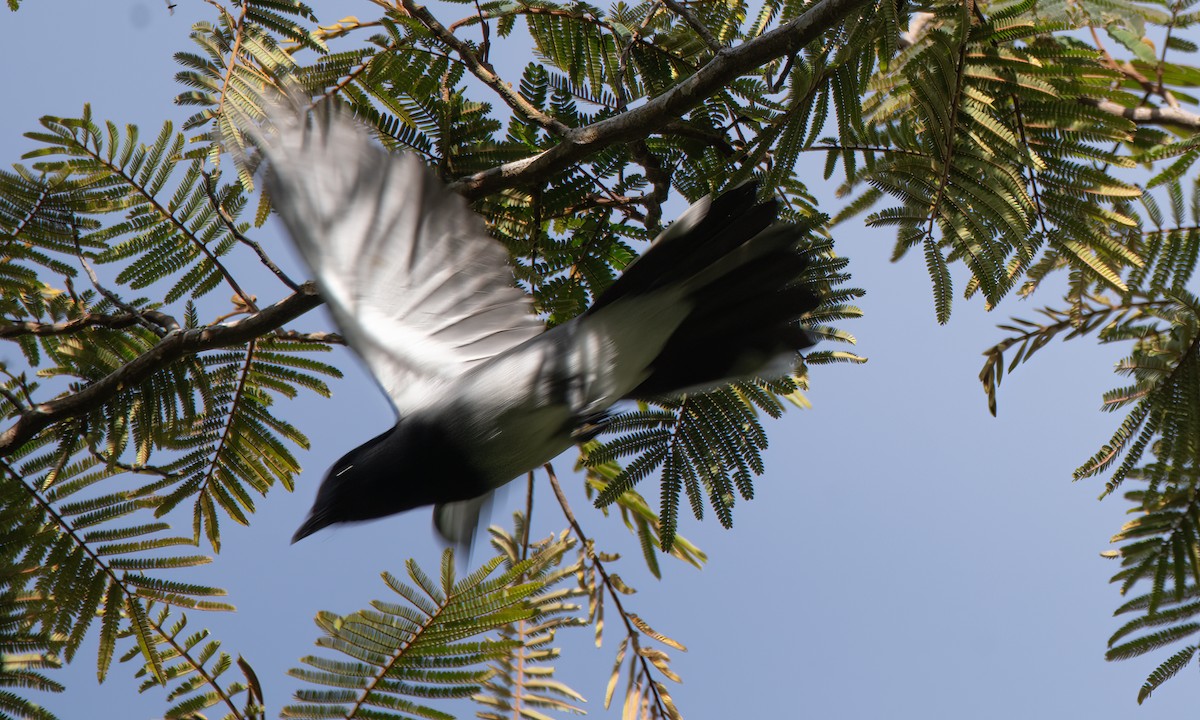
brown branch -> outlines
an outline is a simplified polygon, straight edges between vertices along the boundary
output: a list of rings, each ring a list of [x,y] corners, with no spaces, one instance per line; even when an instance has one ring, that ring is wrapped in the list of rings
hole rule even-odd
[[[1200,115],[1177,108],[1169,107],[1150,107],[1130,108],[1109,100],[1104,100],[1089,98],[1080,98],[1079,102],[1096,108],[1107,113],[1123,117],[1140,125],[1161,125],[1176,126],[1193,130],[1200,129]]]
[[[220,89],[218,93],[219,101],[213,115],[218,116],[225,113],[224,107],[228,98],[235,68],[238,62],[238,58],[245,33],[245,20],[248,13],[249,0],[241,0],[241,11],[235,23],[234,28],[235,37],[229,55],[229,60],[224,71]],[[232,17],[223,7],[218,6],[222,13],[228,17]]]
[[[530,103],[501,78],[497,75],[492,65],[478,56],[468,43],[461,40],[443,25],[423,6],[417,5],[411,0],[401,0],[404,8],[410,16],[419,21],[442,42],[454,50],[462,59],[467,68],[481,81],[499,95],[512,110],[557,136],[567,138],[571,137],[576,131],[555,118],[545,113]]]
[[[143,320],[148,320],[168,331],[179,327],[177,321],[164,313],[151,310],[116,315],[111,315],[100,313],[89,313],[80,317],[57,323],[44,323],[0,318],[0,339],[9,339],[25,335],[42,336],[54,336],[74,333],[90,327],[100,327],[112,329],[122,329],[138,324]]]
[[[330,332],[320,332],[304,333],[296,331],[291,331],[277,330],[271,336],[272,339],[285,341],[320,343],[338,345],[347,345],[345,338],[341,334]]]
[[[314,283],[308,282],[301,286],[298,292],[272,305],[235,322],[185,330],[174,330],[148,351],[110,374],[78,391],[35,406],[18,416],[16,422],[0,433],[0,457],[12,454],[42,430],[54,423],[89,412],[103,405],[124,389],[139,383],[182,357],[204,351],[243,344],[273,331],[322,303]]]
[[[579,128],[557,145],[535,156],[511,162],[458,180],[450,186],[471,201],[505,189],[536,184],[592,154],[613,144],[641,139],[661,130],[664,124],[679,118],[736,78],[755,68],[782,56],[797,52],[843,20],[852,12],[868,4],[870,0],[822,0],[791,22],[735,47],[724,48],[695,73],[667,92],[626,113]]]
[[[651,183],[652,191],[644,196],[645,204],[647,211],[643,219],[647,229],[655,229],[661,226],[662,212],[662,204],[667,200],[671,187],[671,175],[662,165],[658,158],[651,152],[645,140],[639,140],[630,144],[631,158],[643,167],[646,179]]]

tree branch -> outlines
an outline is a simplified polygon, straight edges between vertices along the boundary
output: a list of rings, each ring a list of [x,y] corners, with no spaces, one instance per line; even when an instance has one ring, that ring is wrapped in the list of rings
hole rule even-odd
[[[692,12],[684,5],[674,0],[662,0],[663,4],[669,9],[681,17],[701,38],[712,52],[719,52],[722,47],[721,43],[712,34],[708,27],[698,20]]]
[[[555,135],[561,137],[571,137],[576,131],[557,119],[546,114],[530,103],[494,72],[494,68],[489,63],[477,56],[469,44],[461,40],[443,25],[423,6],[417,5],[411,0],[401,0],[402,5],[409,15],[421,23],[441,41],[454,50],[461,58],[463,62],[477,78],[499,95],[512,110]]]
[[[89,313],[80,317],[57,323],[47,323],[0,318],[0,339],[9,339],[25,335],[44,336],[51,336],[69,334],[91,327],[102,327],[112,329],[123,329],[140,323],[143,317],[163,327],[173,321],[166,315],[156,311],[143,311],[138,314],[129,314],[111,315],[100,313]]]
[[[39,432],[54,423],[86,413],[103,405],[124,389],[137,384],[184,356],[208,350],[243,344],[272,331],[316,307],[322,302],[314,283],[307,282],[293,295],[235,322],[184,330],[173,330],[150,350],[103,378],[74,393],[37,405],[19,415],[15,423],[0,433],[0,457],[12,454]]]
[[[1149,107],[1129,108],[1113,101],[1088,98],[1080,98],[1079,102],[1096,108],[1107,113],[1120,116],[1130,120],[1139,125],[1165,125],[1176,126],[1194,130],[1200,129],[1200,115],[1177,108],[1169,107]]]
[[[671,90],[626,113],[579,128],[556,146],[535,156],[512,162],[463,178],[451,184],[451,188],[472,201],[504,189],[535,184],[568,167],[585,157],[613,144],[641,139],[661,129],[664,124],[680,117],[733,80],[751,70],[784,55],[797,52],[844,19],[855,10],[869,4],[869,0],[822,0],[799,17],[776,29],[735,47],[721,49],[712,60]]]
[[[321,343],[335,345],[347,345],[346,340],[342,335],[332,332],[318,332],[304,333],[292,330],[287,331],[281,330],[276,330],[271,336],[272,339],[295,342],[302,342]]]

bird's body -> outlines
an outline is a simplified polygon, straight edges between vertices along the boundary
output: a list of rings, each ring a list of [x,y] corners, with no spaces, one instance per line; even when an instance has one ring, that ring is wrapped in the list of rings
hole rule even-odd
[[[816,305],[816,297],[795,283],[807,263],[798,245],[803,229],[775,223],[775,202],[756,203],[754,186],[743,186],[693,205],[579,317],[545,331],[528,297],[513,285],[502,246],[486,234],[476,217],[411,155],[389,154],[375,145],[350,118],[327,108],[318,110],[310,123],[289,114],[276,117],[277,135],[257,135],[269,165],[268,186],[274,204],[315,277],[339,327],[392,400],[399,416],[396,426],[343,456],[327,474],[310,514],[294,541],[334,523],[374,518],[425,505],[435,505],[435,521],[443,535],[462,542],[474,529],[479,497],[559,455],[580,438],[580,428],[596,421],[618,400],[680,393],[744,378],[780,376],[792,371],[796,351],[813,343],[797,320]]]

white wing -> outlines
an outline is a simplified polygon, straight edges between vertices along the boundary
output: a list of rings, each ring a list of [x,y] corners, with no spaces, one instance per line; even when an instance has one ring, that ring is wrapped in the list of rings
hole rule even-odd
[[[533,313],[529,297],[513,286],[505,249],[486,233],[480,219],[411,154],[392,154],[373,143],[363,127],[325,102],[309,119],[287,106],[272,114],[277,134],[254,132],[269,164],[267,184],[273,203],[306,262],[348,343],[359,353],[402,415],[418,400],[414,395],[425,382],[455,377],[480,362],[540,334],[545,328]]]

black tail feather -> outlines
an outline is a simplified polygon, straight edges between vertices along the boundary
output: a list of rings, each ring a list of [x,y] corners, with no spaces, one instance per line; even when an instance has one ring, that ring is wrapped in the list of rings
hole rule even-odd
[[[758,295],[750,302],[725,306],[714,302],[698,308],[677,329],[652,364],[650,375],[627,395],[631,398],[644,398],[713,386],[726,381],[756,376],[777,359],[815,344],[815,340],[798,324],[798,318],[813,309],[818,303],[816,296],[801,287]]]
[[[799,318],[816,307],[819,299],[809,290],[796,284],[809,262],[797,246],[806,229],[791,225],[772,225],[779,209],[775,201],[755,204],[755,187],[748,183],[713,199],[706,215],[685,231],[665,234],[600,297],[589,312],[627,296],[645,293],[674,284],[687,283],[711,268],[719,269],[690,298],[695,304],[687,318],[675,330],[650,367],[650,375],[627,395],[633,399],[674,393],[756,375],[779,359],[814,344],[814,339],[799,326]],[[735,253],[745,245],[748,253]]]
[[[646,293],[687,279],[713,264],[770,226],[779,211],[775,200],[756,204],[757,184],[747,183],[732,189],[711,200],[707,211],[694,226],[683,232],[674,231],[675,225],[656,240],[646,252],[627,267],[612,285],[596,299],[587,312],[592,313],[624,297]],[[690,223],[685,213],[676,223]]]

